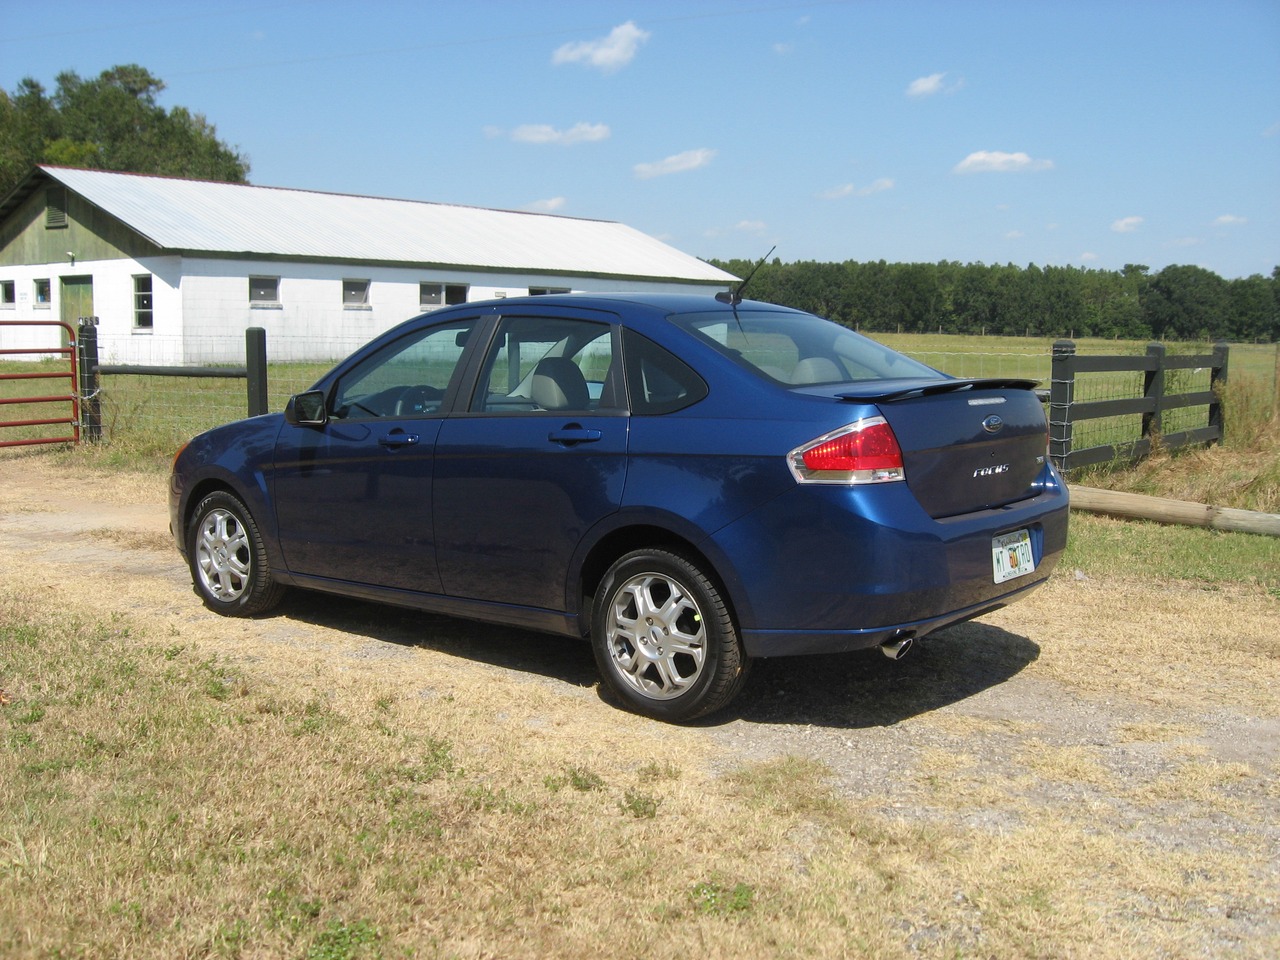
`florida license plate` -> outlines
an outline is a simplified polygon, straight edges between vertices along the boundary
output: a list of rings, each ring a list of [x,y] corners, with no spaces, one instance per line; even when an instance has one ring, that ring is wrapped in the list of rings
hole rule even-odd
[[[993,538],[992,547],[994,582],[1001,583],[1035,571],[1035,563],[1028,530],[1019,530],[1014,532]]]

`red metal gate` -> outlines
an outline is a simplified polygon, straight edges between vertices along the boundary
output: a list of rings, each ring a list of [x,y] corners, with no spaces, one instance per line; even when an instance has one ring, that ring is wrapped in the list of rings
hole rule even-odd
[[[69,403],[71,416],[13,420],[0,420],[0,447],[56,443],[78,443],[80,438],[80,403],[79,399],[76,330],[69,324],[58,321],[0,321],[0,328],[17,327],[61,327],[66,332],[67,342],[65,346],[41,348],[7,348],[0,344],[0,361],[6,357],[22,355],[44,355],[63,358],[66,362],[66,369],[25,372],[0,372],[0,381],[61,381],[67,384],[68,392],[49,395],[0,396],[0,415],[9,406],[21,404],[52,404]],[[11,440],[4,439],[3,428],[40,427],[51,427],[65,425],[70,427],[70,436],[40,436]]]

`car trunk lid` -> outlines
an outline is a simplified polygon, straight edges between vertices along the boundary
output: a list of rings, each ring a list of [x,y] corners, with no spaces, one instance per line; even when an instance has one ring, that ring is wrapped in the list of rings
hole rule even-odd
[[[1036,495],[1045,463],[1047,439],[1045,413],[1034,389],[1035,381],[1015,379],[972,379],[958,380],[879,381],[838,387],[836,395],[841,400],[875,404],[892,428],[902,450],[906,480],[913,493],[930,516],[939,518],[997,507]]]

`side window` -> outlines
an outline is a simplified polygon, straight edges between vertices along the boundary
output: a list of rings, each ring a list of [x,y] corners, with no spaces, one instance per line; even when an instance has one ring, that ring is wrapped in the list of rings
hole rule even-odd
[[[472,319],[428,328],[395,341],[364,361],[340,379],[335,390],[332,411],[333,418],[365,419],[373,417],[405,417],[429,415],[438,411],[451,380],[458,368],[468,338],[476,322]]]
[[[654,415],[668,413],[685,408],[705,398],[708,392],[707,385],[695,371],[669,351],[641,335],[629,329],[624,332],[624,347],[626,359],[626,377],[632,412],[637,415]]]
[[[619,371],[614,363],[613,330],[607,323],[549,317],[507,317],[502,320],[487,355],[471,407],[472,411],[493,413],[590,412],[622,409]]]
[[[153,328],[153,279],[150,274],[134,276],[134,328],[148,330]]]
[[[279,277],[250,276],[249,281],[249,305],[279,305]]]

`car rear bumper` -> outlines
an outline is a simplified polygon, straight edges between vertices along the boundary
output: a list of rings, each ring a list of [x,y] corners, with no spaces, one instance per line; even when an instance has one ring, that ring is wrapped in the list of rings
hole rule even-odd
[[[726,580],[747,654],[760,657],[839,652],[875,646],[888,640],[918,637],[1015,602],[1048,580],[1066,546],[1068,499],[1065,487],[1055,483],[1035,496],[1014,504],[938,520],[925,515],[905,484],[887,484],[873,490],[800,487],[719,531],[712,539],[721,557],[729,558],[732,569]],[[993,552],[995,537],[1027,530],[1035,562],[1034,571],[1001,583],[994,581]]]
[[[995,599],[931,618],[876,628],[822,631],[768,630],[742,630],[742,641],[748,656],[762,658],[784,656],[843,653],[875,647],[888,642],[920,639],[937,630],[981,616],[1020,600],[1047,582],[1048,577],[1041,577]]]

